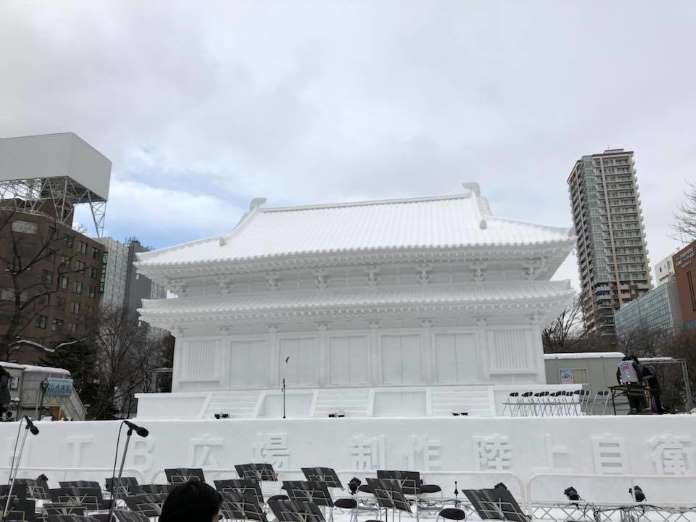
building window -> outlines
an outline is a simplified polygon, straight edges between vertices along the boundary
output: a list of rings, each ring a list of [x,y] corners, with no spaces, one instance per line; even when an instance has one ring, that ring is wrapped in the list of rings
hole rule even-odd
[[[74,237],[69,234],[66,234],[65,239],[66,246],[71,249],[74,245]]]
[[[7,301],[13,301],[14,299],[14,289],[4,288],[0,290],[0,300]]]
[[[95,247],[92,247],[92,259],[97,259],[98,257],[99,250]]]
[[[61,331],[63,327],[64,322],[60,319],[54,319],[51,326],[51,330],[55,332],[57,331]]]
[[[78,295],[82,295],[83,289],[83,285],[82,281],[75,281],[74,284],[74,293]]]
[[[44,270],[42,273],[42,280],[45,285],[51,285],[53,282],[53,272],[48,270]]]
[[[91,267],[90,270],[90,276],[92,279],[96,279],[97,277],[97,268],[95,267]]]
[[[60,280],[60,287],[63,289],[67,289],[69,284],[69,279],[67,276],[63,275]]]
[[[39,226],[35,223],[21,220],[17,220],[12,223],[12,231],[14,232],[30,234],[36,234]]]
[[[40,315],[36,317],[35,321],[35,325],[36,327],[41,329],[45,329],[47,325],[47,316],[43,315]]]
[[[78,302],[73,302],[72,305],[72,313],[77,314],[79,314],[80,308],[80,303]]]
[[[87,243],[83,242],[80,242],[80,252],[82,255],[86,255],[87,253],[88,247]]]
[[[88,292],[88,294],[90,298],[94,298],[96,295],[96,291],[94,287],[90,286]]]

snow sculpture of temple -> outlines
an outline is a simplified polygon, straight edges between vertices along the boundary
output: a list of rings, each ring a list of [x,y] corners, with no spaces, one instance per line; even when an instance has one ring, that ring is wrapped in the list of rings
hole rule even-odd
[[[458,195],[267,209],[264,199],[256,199],[231,234],[139,254],[138,272],[169,288],[176,298],[144,301],[141,319],[176,335],[172,394],[141,394],[138,417],[211,418],[216,412],[244,418],[277,417],[281,410],[281,381],[287,380],[287,415],[297,417],[323,417],[334,412],[352,416],[436,416],[464,410],[471,415],[495,415],[496,390],[545,384],[541,330],[574,296],[569,283],[549,280],[573,247],[574,240],[569,230],[494,217],[477,184],[471,183]]]

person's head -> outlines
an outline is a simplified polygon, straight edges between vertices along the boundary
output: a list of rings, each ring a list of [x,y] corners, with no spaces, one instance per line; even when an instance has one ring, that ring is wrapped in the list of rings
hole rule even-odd
[[[174,488],[168,495],[162,507],[161,514],[159,518],[160,522],[217,522],[222,500],[221,494],[208,484],[195,480],[191,480]]]

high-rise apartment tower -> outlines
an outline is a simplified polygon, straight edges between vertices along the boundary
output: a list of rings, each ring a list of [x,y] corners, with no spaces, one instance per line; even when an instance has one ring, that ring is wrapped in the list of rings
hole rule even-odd
[[[581,300],[586,330],[590,333],[615,336],[614,313],[622,305],[648,292],[652,288],[644,228],[637,183],[633,152],[620,149],[611,149],[598,154],[584,156],[576,162],[568,178],[568,182],[575,229],[577,237],[577,255],[581,286]]]

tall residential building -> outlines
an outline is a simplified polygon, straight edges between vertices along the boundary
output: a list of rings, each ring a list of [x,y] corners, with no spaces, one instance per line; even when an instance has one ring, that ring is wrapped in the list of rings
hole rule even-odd
[[[568,182],[577,242],[577,255],[581,284],[581,301],[586,329],[590,333],[615,336],[614,312],[624,304],[648,292],[652,288],[633,152],[620,149],[611,149],[598,154],[584,156],[576,162],[568,178]]]
[[[142,275],[137,274],[133,264],[136,260],[136,253],[148,251],[149,249],[141,245],[137,239],[129,239],[124,244],[112,238],[101,238],[97,240],[106,248],[107,252],[102,273],[102,305],[114,309],[123,309],[130,318],[138,318],[137,309],[142,306],[142,299],[162,299],[166,297],[166,289]]]

